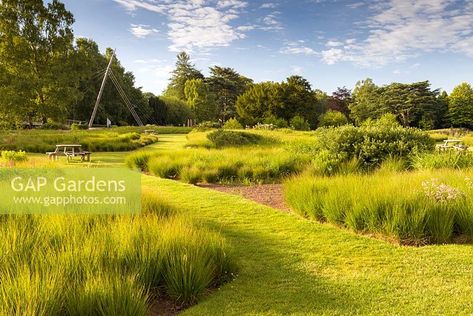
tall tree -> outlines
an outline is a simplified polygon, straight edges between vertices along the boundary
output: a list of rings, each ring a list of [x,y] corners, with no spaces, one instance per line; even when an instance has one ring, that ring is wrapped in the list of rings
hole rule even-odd
[[[257,123],[262,123],[266,119],[277,116],[278,109],[282,107],[281,91],[281,86],[279,83],[271,82],[264,82],[262,83],[254,84],[245,92],[237,98],[236,109],[239,116],[246,125],[253,125]]]
[[[378,86],[375,85],[372,79],[368,78],[357,82],[355,87],[353,91],[353,98],[352,102],[349,106],[350,112],[350,117],[358,124],[360,124],[369,118],[379,118],[382,112],[379,106],[380,91]]]
[[[284,119],[289,122],[294,116],[302,116],[310,125],[313,129],[317,124],[317,118],[320,113],[320,106],[317,100],[316,95],[312,90],[309,82],[304,78],[300,76],[292,76],[286,79],[286,82],[281,83],[282,97],[281,99],[283,106],[278,109],[276,116]]]
[[[341,88],[339,86],[339,88],[331,94],[333,95],[329,97],[327,101],[327,106],[328,110],[336,111],[339,112],[343,113],[348,118],[350,113],[349,106],[352,102],[352,98],[351,91],[345,87]]]
[[[216,118],[216,109],[215,96],[210,91],[208,84],[201,79],[191,79],[186,82],[185,87],[185,92],[187,103],[194,112],[196,118],[198,122],[209,121],[214,121]]]
[[[74,73],[71,69],[70,57],[74,54],[72,25],[74,21],[72,14],[66,10],[63,4],[57,0],[53,0],[46,4],[41,0],[2,0],[0,7],[0,111],[6,116],[19,121],[26,120],[30,122],[38,118],[44,121],[48,118],[55,119],[64,119],[69,106],[80,97],[77,87],[78,82]]]
[[[448,111],[451,124],[455,127],[460,127],[473,128],[473,90],[472,86],[468,83],[464,82],[454,88],[452,92],[449,97],[449,107]]]
[[[391,113],[397,116],[403,126],[419,126],[419,121],[423,120],[424,127],[433,126],[435,121],[435,116],[437,101],[438,90],[431,91],[430,87],[430,83],[426,81],[409,84],[393,83],[382,88],[380,103],[380,107],[384,113]]]
[[[168,86],[164,93],[165,96],[170,97],[174,97],[184,101],[186,100],[185,91],[185,84],[187,80],[198,79],[203,79],[204,77],[200,71],[196,69],[194,64],[191,64],[190,57],[186,52],[182,52],[177,55],[176,68],[173,70],[169,85]]]
[[[217,114],[222,123],[236,115],[236,108],[235,106],[238,96],[245,92],[252,82],[252,80],[241,75],[232,68],[215,66],[210,68],[210,72],[211,74],[207,81],[210,87],[210,91],[216,96],[216,102]]]

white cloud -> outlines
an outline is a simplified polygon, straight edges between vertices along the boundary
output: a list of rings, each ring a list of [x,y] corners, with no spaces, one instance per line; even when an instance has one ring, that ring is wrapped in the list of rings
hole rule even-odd
[[[300,40],[299,41],[287,43],[285,47],[283,47],[280,51],[280,53],[284,54],[303,55],[315,55],[318,53],[310,47],[304,46],[304,41]]]
[[[469,0],[392,0],[383,2],[377,2],[370,7],[374,13],[363,25],[368,31],[366,38],[358,41],[350,40],[345,40],[343,47],[332,48],[322,51],[322,59],[327,63],[331,64],[342,61],[348,61],[360,66],[381,66],[391,63],[402,62],[427,52],[444,52],[448,51],[460,53],[473,57],[473,7],[468,4]]]
[[[279,20],[279,18],[278,18],[281,13],[279,11],[275,11],[265,16],[262,20],[262,24],[259,28],[263,30],[270,31],[275,31],[282,30],[283,28],[282,24]]]
[[[159,32],[157,29],[153,28],[152,28],[148,25],[141,25],[131,24],[130,32],[136,37],[139,38],[145,38],[151,35]]]
[[[335,41],[328,41],[326,44],[326,46],[331,47],[335,47],[342,46],[343,44],[343,42]]]
[[[277,7],[277,4],[275,3],[264,3],[259,7],[262,9],[273,9]]]
[[[196,0],[179,0],[175,1],[167,0],[158,1],[152,0],[113,0],[129,11],[142,9],[161,14],[166,16],[169,21],[168,26],[168,37],[172,43],[168,48],[172,51],[179,51],[183,50],[190,51],[196,49],[204,51],[214,47],[228,46],[232,42],[239,39],[245,38],[245,32],[249,28],[239,28],[230,23],[237,19],[243,8],[247,6],[247,2],[240,0],[220,0],[216,1]],[[138,33],[143,34],[144,30],[140,29]]]

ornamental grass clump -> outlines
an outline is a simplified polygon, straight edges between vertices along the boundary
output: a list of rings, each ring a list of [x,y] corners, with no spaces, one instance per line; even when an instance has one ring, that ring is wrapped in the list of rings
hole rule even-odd
[[[436,172],[395,172],[391,173],[387,171],[366,175],[354,174],[343,176],[327,177],[299,176],[285,183],[285,197],[294,210],[304,216],[348,228],[361,233],[378,234],[393,238],[403,244],[421,245],[428,243],[446,243],[454,241],[460,237],[468,239],[473,238],[473,184],[469,176],[458,171],[454,172],[445,170]]]

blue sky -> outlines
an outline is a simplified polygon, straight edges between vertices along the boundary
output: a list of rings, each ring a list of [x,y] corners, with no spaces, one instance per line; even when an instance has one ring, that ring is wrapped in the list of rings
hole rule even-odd
[[[293,74],[303,75],[314,87],[330,93],[339,86],[353,87],[357,81],[369,77],[379,84],[430,80],[433,87],[449,91],[462,81],[473,82],[473,0],[270,0],[266,1],[232,0],[65,0],[66,7],[75,15],[75,35],[94,39],[103,51],[107,47],[114,47],[122,64],[136,75],[136,83],[146,91],[160,94],[167,84],[170,72],[174,66],[176,53],[183,50],[189,52],[198,69],[207,75],[209,66],[218,65],[231,67],[256,81],[281,81]]]

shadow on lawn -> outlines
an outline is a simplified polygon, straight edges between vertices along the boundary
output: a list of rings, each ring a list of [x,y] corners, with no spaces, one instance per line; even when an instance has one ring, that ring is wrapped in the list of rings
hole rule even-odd
[[[239,270],[237,278],[232,282],[228,283],[220,290],[205,299],[194,308],[189,310],[190,314],[212,313],[216,312],[224,314],[290,314],[295,313],[312,314],[349,314],[357,309],[357,302],[348,294],[355,289],[347,290],[349,285],[331,280],[321,278],[314,273],[308,273],[302,265],[306,261],[299,256],[296,249],[287,249],[287,245],[275,238],[267,238],[256,232],[238,230],[226,227],[209,220],[207,225],[221,232],[226,238],[235,253],[244,253],[246,256],[235,257]]]

